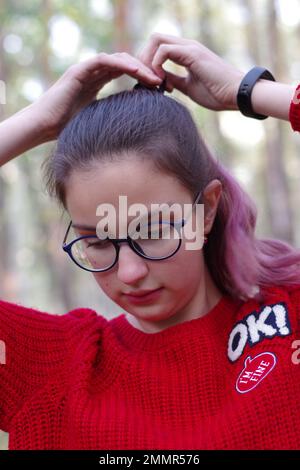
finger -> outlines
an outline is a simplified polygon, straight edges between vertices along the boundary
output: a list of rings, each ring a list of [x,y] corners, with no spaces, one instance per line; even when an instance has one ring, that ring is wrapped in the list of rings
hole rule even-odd
[[[97,90],[98,93],[106,84],[107,84],[113,80],[118,78],[123,75],[123,73],[119,71],[111,72],[113,71],[108,71],[107,73],[97,80],[85,87],[86,91],[89,92],[89,90]]]
[[[97,94],[99,92],[101,88],[102,88],[111,81],[120,77],[123,75],[123,72],[119,70],[107,70],[106,73],[96,79],[95,78],[90,82],[85,82],[85,86],[83,88],[85,91],[85,93],[89,93],[90,91],[97,90]],[[137,81],[142,82],[141,78]],[[145,85],[149,84],[147,80]],[[133,76],[136,77],[135,73]]]
[[[91,74],[97,74],[101,75],[101,71],[105,73],[109,70],[112,71],[119,71],[123,73],[126,73],[131,76],[138,79],[143,79],[152,84],[158,84],[161,80],[155,73],[144,64],[132,56],[126,53],[118,53],[110,55],[103,53],[101,53],[94,59],[79,64],[80,68],[77,72],[80,76],[81,79],[86,79]]]
[[[119,60],[116,60],[116,55],[112,54],[100,53],[93,57],[77,64],[76,63],[75,67],[77,66],[85,70],[89,73],[91,73],[101,71],[101,68],[106,67],[110,67],[118,64]],[[136,68],[136,64],[131,61],[127,61],[126,64],[128,68],[132,68],[132,69]]]
[[[111,78],[115,78],[113,75],[119,76],[123,74],[123,72],[119,70],[114,71],[111,69],[105,69],[100,71],[102,72],[100,73],[94,73],[92,76],[86,83],[89,86],[93,86],[102,80],[106,80],[106,78],[109,74],[113,77]]]
[[[183,45],[187,45],[195,42],[196,41],[175,36],[158,33],[151,34],[151,36],[149,41],[145,47],[137,54],[137,58],[144,63],[149,67],[151,67],[152,61],[155,54],[159,46],[163,44]]]
[[[161,44],[171,44],[182,45],[191,41],[189,40],[175,36],[158,33],[155,33],[151,35],[150,39],[144,48],[139,52],[137,56],[141,61],[145,63],[149,66],[152,62],[153,57],[156,51]]]
[[[166,89],[168,92],[172,92],[174,88],[178,89],[181,93],[187,94],[187,79],[188,78],[179,76],[168,71],[166,73]]]
[[[161,78],[156,75],[153,70],[146,65],[138,59],[134,57],[127,53],[117,53],[113,55],[121,60],[125,61],[125,63],[129,62],[133,64],[136,64],[137,70],[134,70],[128,74],[137,79],[141,81],[146,81],[146,83],[150,83],[154,85],[157,85],[161,83]]]
[[[98,62],[98,64],[93,67],[97,67],[92,73],[90,69],[83,68],[75,70],[75,74],[76,78],[84,83],[86,82],[93,81],[96,77],[96,79],[100,79],[105,76],[109,71],[116,70],[120,71],[122,73],[135,73],[138,69],[138,65],[130,63],[126,63],[124,60],[108,58],[105,62]]]
[[[155,72],[161,77],[165,72],[162,66],[166,60],[170,59],[177,64],[185,67],[189,70],[195,59],[191,46],[181,45],[182,46],[174,45],[164,45],[159,46],[153,58],[152,63],[152,67]]]
[[[107,69],[100,75],[94,75],[92,79],[85,81],[84,88],[92,86],[97,86],[98,83],[100,87],[103,86],[110,81],[124,75],[124,71],[119,69],[111,68],[112,69]],[[146,85],[155,86],[161,84],[161,79],[155,75],[155,79],[151,80],[149,77],[148,72],[143,70],[136,70],[132,72],[128,71],[126,74],[131,77]]]

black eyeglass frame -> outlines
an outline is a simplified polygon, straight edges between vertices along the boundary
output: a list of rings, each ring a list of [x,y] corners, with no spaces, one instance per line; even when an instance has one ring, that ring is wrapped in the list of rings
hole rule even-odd
[[[107,271],[113,267],[117,263],[119,258],[120,244],[126,242],[136,254],[140,256],[145,259],[153,261],[158,261],[170,258],[176,254],[180,248],[183,240],[179,237],[178,247],[170,254],[166,256],[162,257],[150,257],[142,253],[136,248],[137,242],[128,236],[126,238],[114,239],[109,239],[114,246],[116,253],[115,260],[109,267],[101,269],[92,269],[86,268],[80,265],[73,256],[72,251],[72,246],[80,240],[88,238],[95,238],[99,239],[98,235],[87,235],[81,236],[73,240],[67,244],[66,242],[70,229],[72,225],[72,220],[71,220],[66,231],[62,244],[62,248],[69,256],[76,265],[82,269],[89,272],[103,272]],[[180,236],[179,230],[186,224],[189,217],[176,222],[162,222],[167,223],[175,228]],[[198,203],[202,193],[201,190],[197,195],[193,203],[190,216],[191,215],[196,204]]]

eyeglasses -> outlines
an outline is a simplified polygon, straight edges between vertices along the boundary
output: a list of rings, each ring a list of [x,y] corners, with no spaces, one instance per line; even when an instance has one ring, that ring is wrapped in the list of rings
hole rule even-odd
[[[70,257],[75,264],[86,271],[93,272],[103,272],[112,268],[118,261],[121,243],[127,243],[136,254],[146,259],[156,261],[167,259],[174,255],[179,249],[182,243],[181,230],[189,218],[196,204],[199,202],[202,192],[199,192],[191,208],[191,212],[187,218],[176,222],[172,221],[167,222],[163,221],[145,224],[147,237],[143,238],[139,237],[141,232],[133,232],[125,238],[116,239],[110,238],[101,239],[96,235],[85,235],[78,237],[69,243],[65,243],[72,225],[72,219],[70,222],[63,240],[62,248]]]

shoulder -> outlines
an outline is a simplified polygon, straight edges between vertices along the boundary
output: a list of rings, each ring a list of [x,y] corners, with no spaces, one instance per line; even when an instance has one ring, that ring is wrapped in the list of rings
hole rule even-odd
[[[284,287],[281,288],[286,291],[291,299],[291,300],[297,304],[299,303],[300,305],[300,284],[295,284],[297,285],[292,285]]]
[[[281,348],[284,343],[289,351],[291,341],[299,336],[300,322],[300,285],[282,286],[269,286],[261,289],[261,298],[250,299],[239,305],[234,316],[234,321],[230,328],[228,339],[228,357],[233,362],[237,360],[242,354],[247,345],[251,348],[256,347],[263,348],[270,345],[270,340],[272,340],[272,345]]]
[[[263,304],[267,303],[273,305],[279,303],[286,305],[290,313],[291,318],[297,325],[299,321],[300,299],[300,284],[295,284],[291,285],[286,285],[272,286],[265,289],[265,296]]]
[[[28,381],[30,376],[32,383],[44,383],[53,374],[64,370],[74,357],[82,357],[83,349],[92,344],[98,344],[101,340],[104,329],[108,322],[105,318],[89,308],[80,308],[74,309],[64,314],[53,314],[6,301],[0,300],[0,338],[5,357],[5,373],[10,375],[11,380]]]
[[[86,320],[90,320],[99,316],[93,309],[81,307],[73,309],[66,313],[60,314],[43,311],[34,307],[29,307],[13,302],[6,301],[0,299],[0,314],[2,319],[7,319],[11,317],[17,317],[19,321],[28,322],[47,324],[70,322],[78,323]]]
[[[256,337],[261,336],[266,333],[266,335],[289,335],[298,331],[300,326],[300,284],[296,285],[280,285],[266,286],[260,290],[260,295],[241,304],[237,311],[236,322],[243,323],[246,325],[250,332],[255,331]]]
[[[300,329],[300,285],[294,285],[292,286],[288,286],[285,290],[287,293],[292,308],[294,312],[294,320],[295,328],[298,332]]]
[[[107,320],[93,310],[88,308],[77,308],[63,314],[51,313],[28,307],[16,303],[0,300],[0,339],[20,346],[29,347],[38,343],[43,350],[47,350],[48,341],[55,341],[62,343],[69,339],[70,342],[76,341],[76,337],[84,335],[84,332],[97,327],[98,330],[105,327]]]
[[[10,302],[0,300],[0,428],[7,429],[13,416],[33,394],[53,380],[58,381],[64,381],[72,365],[76,366],[72,370],[76,370],[77,365],[87,360],[87,354],[93,346],[98,344],[107,320],[89,308],[78,308],[61,315],[57,314],[52,314]]]
[[[296,316],[299,316],[300,302],[300,284],[291,284],[287,285],[271,286],[265,289],[264,294],[265,292],[265,298],[263,303],[274,303],[282,301],[287,303],[294,311]]]

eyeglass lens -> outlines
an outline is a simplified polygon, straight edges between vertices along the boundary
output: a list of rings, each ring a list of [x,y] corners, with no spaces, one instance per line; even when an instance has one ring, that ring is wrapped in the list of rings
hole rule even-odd
[[[176,251],[180,242],[180,235],[176,228],[169,224],[159,223],[147,226],[147,230],[141,230],[129,233],[128,234],[132,241],[132,246],[133,250],[150,259],[158,259],[168,257]],[[102,240],[94,236],[79,239],[73,244],[71,249],[73,257],[79,265],[85,268],[94,270],[107,268],[114,264],[117,255],[117,251],[113,242],[109,239]]]

